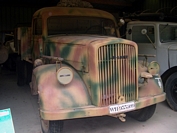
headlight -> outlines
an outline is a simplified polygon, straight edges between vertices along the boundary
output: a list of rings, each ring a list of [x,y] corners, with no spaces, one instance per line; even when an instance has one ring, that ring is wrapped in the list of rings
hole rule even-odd
[[[72,81],[73,77],[73,73],[71,69],[67,67],[61,67],[61,68],[57,70],[57,78],[60,83],[64,85],[68,84]]]
[[[152,74],[153,75],[158,74],[160,70],[160,66],[159,65],[156,61],[152,61],[148,66],[148,72]]]

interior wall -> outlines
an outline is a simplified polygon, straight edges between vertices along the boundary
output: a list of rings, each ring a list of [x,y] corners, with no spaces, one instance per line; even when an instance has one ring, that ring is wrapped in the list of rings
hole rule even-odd
[[[0,24],[0,41],[3,42],[4,42],[4,36],[5,34],[13,32],[15,27],[18,25],[31,25],[32,16],[33,14],[38,8],[28,7],[8,6],[2,6],[4,7],[0,7],[0,21],[1,19]]]
[[[140,0],[136,1],[133,5],[134,6],[133,10],[135,11],[154,12],[152,13],[158,12],[162,12],[167,14],[172,13],[174,15],[176,15],[177,13],[177,1],[175,0]]]
[[[20,6],[19,7],[17,2],[16,6],[0,5],[0,41],[4,40],[3,39],[4,34],[8,33],[14,30],[15,27],[20,24],[30,24],[31,22],[32,16],[35,11],[44,6],[40,5],[41,6],[34,5],[33,7],[32,5],[28,6],[28,4],[24,6]],[[121,11],[122,12],[127,12],[127,11],[132,13],[138,11],[154,12],[158,11],[169,13],[172,9],[172,13],[175,15],[177,14],[177,1],[175,0],[137,0],[137,1],[133,3],[133,5],[130,11],[130,8],[123,8]],[[50,3],[52,4],[45,4],[46,6],[50,6],[55,3]],[[118,8],[117,11],[118,16],[120,11],[120,10]],[[57,3],[58,0],[54,0],[53,2]],[[160,8],[162,10],[159,10]],[[173,7],[175,7],[176,5],[176,8]],[[39,0],[38,1],[39,3]]]

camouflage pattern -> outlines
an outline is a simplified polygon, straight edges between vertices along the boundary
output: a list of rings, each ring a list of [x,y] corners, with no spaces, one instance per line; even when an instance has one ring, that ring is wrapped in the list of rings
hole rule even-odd
[[[56,76],[56,64],[42,65],[34,69],[33,74],[33,84],[32,88],[33,95],[39,93],[40,105],[40,109],[42,118],[48,120],[66,119],[88,117],[105,115],[109,115],[109,105],[102,107],[100,99],[101,99],[100,92],[98,74],[98,67],[93,64],[99,64],[94,61],[96,52],[96,47],[99,47],[104,44],[104,45],[115,42],[119,43],[132,44],[135,48],[136,46],[134,43],[126,40],[114,38],[109,38],[109,42],[106,38],[101,38],[101,40],[97,37],[93,37],[90,39],[95,39],[94,43],[92,44],[93,41],[83,43],[83,39],[81,40],[82,42],[78,41],[78,44],[89,44],[85,47],[93,47],[95,48],[85,48],[85,50],[90,49],[88,55],[88,61],[86,60],[83,64],[80,58],[78,57],[82,57],[87,52],[82,49],[82,51],[77,49],[73,49],[67,57],[61,54],[57,53],[60,57],[64,57],[65,61],[69,60],[68,63],[76,69],[73,69],[74,73],[74,79],[70,84],[66,85],[62,85],[57,81]],[[161,102],[165,99],[165,95],[163,92],[163,88],[159,84],[156,78],[160,78],[160,83],[162,84],[160,77],[157,75],[152,78],[147,80],[142,86],[138,88],[136,83],[128,82],[131,84],[135,84],[138,98],[133,100],[137,100],[136,105],[136,109],[138,109],[154,104]],[[76,36],[72,37],[62,37],[60,38],[67,41],[62,43],[66,44],[70,42],[70,39],[76,40]],[[139,73],[148,71],[146,66],[139,65]],[[61,44],[61,48],[59,47],[60,52],[64,50],[63,46]],[[82,71],[82,65],[84,65],[86,72]],[[75,62],[81,62],[80,65],[75,65]],[[119,79],[121,80],[116,82],[122,82],[123,79]],[[123,88],[128,85],[126,85],[121,87]],[[89,41],[88,37],[86,41]],[[120,96],[122,94],[116,94]],[[51,56],[56,56],[55,54]],[[135,74],[135,79],[137,78]],[[117,104],[122,102],[117,102]],[[53,113],[54,110],[55,116]],[[73,62],[69,61],[72,60]]]
[[[116,26],[117,26],[115,19],[112,15],[104,11],[94,9],[69,7],[51,7],[45,8],[39,10],[34,14],[33,19],[39,18],[42,19],[42,35],[31,35],[32,43],[30,48],[23,47],[21,54],[23,57],[30,49],[32,50],[31,59],[33,63],[36,59],[35,66],[32,76],[31,90],[32,94],[38,94],[39,98],[40,114],[42,119],[47,120],[57,120],[88,117],[107,115],[110,115],[110,105],[126,103],[133,101],[135,102],[135,110],[142,108],[161,102],[165,100],[165,95],[160,77],[157,72],[151,73],[148,72],[148,64],[145,65],[140,62],[138,64],[138,51],[137,44],[131,41],[115,37],[83,35],[65,35],[47,36],[47,18],[51,16],[76,16],[99,17],[113,20]],[[69,84],[65,85],[60,84],[57,79],[57,69],[61,67],[68,67],[72,69],[74,75],[73,79]],[[50,59],[43,58],[43,55],[50,56]],[[56,58],[63,58],[63,61],[60,60]],[[123,114],[128,111],[124,110]],[[116,30],[117,34],[118,36],[118,30]],[[26,36],[21,36],[22,38]]]

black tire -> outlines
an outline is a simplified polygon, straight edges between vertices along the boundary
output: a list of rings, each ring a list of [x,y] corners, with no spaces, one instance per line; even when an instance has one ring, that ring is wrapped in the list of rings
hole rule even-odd
[[[42,132],[45,133],[62,133],[63,129],[64,121],[62,120],[51,121],[45,120],[41,120],[41,124]]]
[[[172,74],[168,77],[168,78],[165,84],[165,86],[166,98],[169,105],[174,111],[177,111],[177,72],[176,72]]]
[[[177,71],[177,67],[173,67],[171,68],[161,75],[161,76],[163,83],[163,84],[165,88],[165,84],[170,75]],[[165,91],[165,90],[164,89],[164,91]]]
[[[16,65],[17,79],[17,85],[19,86],[23,86],[25,83],[25,62],[20,59],[22,58],[18,57],[17,58]]]
[[[154,113],[156,108],[156,104],[149,106],[141,109],[130,112],[127,113],[127,115],[137,120],[142,122],[146,121],[152,117]]]
[[[22,61],[20,56],[18,56],[16,61],[16,65],[17,79],[17,84],[18,86],[22,86],[26,84],[30,85],[29,84],[31,81],[32,76],[33,64],[23,60]]]

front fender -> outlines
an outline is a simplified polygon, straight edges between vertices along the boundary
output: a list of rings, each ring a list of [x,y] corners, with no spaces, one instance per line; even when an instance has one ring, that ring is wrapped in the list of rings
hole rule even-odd
[[[146,80],[143,86],[139,87],[139,97],[153,96],[158,95],[163,93],[163,84],[160,76],[158,75],[153,76],[152,78],[146,79]]]
[[[163,84],[161,78],[159,74],[152,74],[152,77],[146,78],[144,78],[143,83],[140,84],[139,82],[139,90],[138,95],[139,93],[138,97],[140,98],[143,97],[153,96],[158,95],[163,93]],[[138,64],[138,73],[139,79],[141,79],[140,76],[141,78],[141,73],[144,72],[145,72],[149,73],[151,72],[148,72],[148,68],[146,67],[149,65],[148,61],[146,65],[143,64],[146,64],[142,61],[139,61]]]
[[[46,111],[55,111],[63,109],[67,109],[84,106],[91,105],[91,102],[89,94],[86,86],[81,78],[75,70],[71,68],[73,71],[74,77],[70,84],[64,85],[60,84],[57,79],[56,72],[56,65],[54,64],[48,64],[46,65],[42,65],[38,67],[33,70],[32,83],[32,93],[35,94],[38,92],[39,96],[39,101],[40,109]],[[63,64],[63,66],[67,66],[65,65]]]

